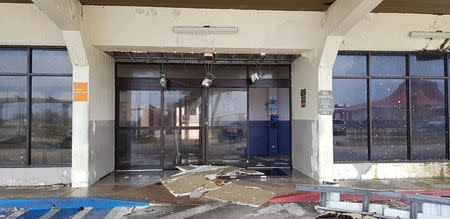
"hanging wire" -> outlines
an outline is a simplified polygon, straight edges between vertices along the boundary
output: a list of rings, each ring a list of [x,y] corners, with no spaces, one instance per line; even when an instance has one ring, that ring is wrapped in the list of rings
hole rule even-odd
[[[215,75],[211,72],[213,72],[213,61],[209,62],[205,62],[204,60],[204,64],[205,74],[206,78],[209,79],[213,80],[215,79]]]

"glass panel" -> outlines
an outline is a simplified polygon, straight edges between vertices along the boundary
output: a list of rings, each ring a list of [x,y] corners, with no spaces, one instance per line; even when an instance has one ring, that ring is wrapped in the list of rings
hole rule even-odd
[[[72,66],[69,55],[67,50],[32,50],[32,72],[35,73],[72,73]]]
[[[238,91],[216,90],[211,90],[209,96],[209,103],[208,107],[209,115],[209,126],[247,126],[247,91]]]
[[[0,77],[0,165],[9,165],[13,166],[22,165],[26,165],[26,153],[27,119],[27,81],[26,77],[4,77]]]
[[[266,65],[262,65],[261,68],[263,75],[263,79],[289,79],[290,75],[290,66],[284,65],[272,65],[268,66]],[[255,66],[249,66],[249,74],[253,74],[253,73],[257,72],[257,67]]]
[[[367,79],[333,79],[333,87],[335,106],[333,117],[333,131],[334,153],[334,161],[363,161],[368,159],[368,150],[367,111]]]
[[[198,65],[178,64],[167,64],[169,65],[165,65],[164,70],[168,79],[175,78],[204,78],[205,74],[205,70],[204,65]]]
[[[126,90],[120,90],[120,106],[119,125],[123,127],[141,127],[160,126],[161,122],[161,116],[160,118],[161,108],[161,91],[148,91]]]
[[[117,73],[117,77],[133,77],[138,78],[142,77],[153,78],[160,78],[160,75],[161,65],[153,64],[117,64],[116,69]]]
[[[196,164],[201,163],[202,159],[202,150],[200,142],[200,133],[199,129],[190,129],[188,130],[184,129],[182,130],[165,130],[164,143],[164,168],[173,168],[177,165]]]
[[[214,164],[233,164],[240,165],[244,164],[247,158],[247,129],[243,127],[224,127],[222,128],[210,128],[208,135],[208,162]]]
[[[32,80],[32,124],[31,151],[31,163],[34,165],[46,165],[71,164],[72,120],[72,102],[71,98],[72,84],[72,77],[34,77]]]
[[[403,54],[394,55],[392,54],[372,54],[370,58],[371,58],[370,69],[371,75],[376,76],[405,76],[406,74],[406,56]]]
[[[32,108],[32,120],[31,157],[31,163],[34,165],[67,164],[71,163],[72,131],[71,129],[72,113],[72,103],[33,103]]]
[[[72,102],[72,77],[65,77],[43,76],[33,76],[32,79],[32,100],[34,103],[41,102],[47,103],[54,102]]]
[[[342,55],[342,54],[337,56],[333,69],[333,75],[336,76],[366,76],[367,74],[367,56],[365,55]]]
[[[406,86],[406,80],[393,80],[379,79],[371,81],[371,100],[372,128],[371,151],[371,156],[373,160],[407,160],[407,139]]]
[[[446,123],[445,116],[445,103],[444,80],[412,80],[411,83],[411,135],[411,148],[412,154],[411,159],[416,160],[436,160],[445,159],[446,155],[445,127]]]
[[[200,109],[202,101],[202,94],[201,90],[186,90],[184,91],[164,91],[164,125],[167,126],[185,127],[190,126],[200,126]]]
[[[161,149],[161,130],[119,130],[118,159],[118,169],[143,169],[159,167],[161,166],[161,160],[162,156]]]
[[[215,75],[217,79],[246,79],[247,77],[247,67],[243,65],[214,65],[213,68],[213,72]]]
[[[27,73],[28,71],[28,65],[27,61],[28,57],[28,53],[27,50],[17,49],[0,49],[0,73]]]
[[[444,55],[442,54],[416,54],[410,56],[411,68],[411,75],[416,76],[444,76]]]

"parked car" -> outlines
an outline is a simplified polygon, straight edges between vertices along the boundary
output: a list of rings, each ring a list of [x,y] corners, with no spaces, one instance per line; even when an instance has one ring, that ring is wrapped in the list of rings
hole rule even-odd
[[[344,136],[348,133],[347,132],[345,125],[345,121],[343,120],[339,120],[335,119],[334,121],[333,119],[333,135],[336,136]]]

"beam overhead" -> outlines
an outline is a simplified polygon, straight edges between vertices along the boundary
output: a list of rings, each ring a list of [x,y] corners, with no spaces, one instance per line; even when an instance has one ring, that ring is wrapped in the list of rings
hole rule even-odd
[[[81,3],[77,0],[32,0],[35,5],[41,10],[63,31],[75,31],[80,29],[80,25],[82,18],[82,7]]]
[[[381,3],[384,0],[336,0],[328,9],[326,12],[325,25],[324,27],[326,36],[343,36],[354,26]]]

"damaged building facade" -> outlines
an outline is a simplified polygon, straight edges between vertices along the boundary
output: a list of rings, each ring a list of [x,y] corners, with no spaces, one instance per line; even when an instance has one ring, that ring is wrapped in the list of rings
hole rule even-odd
[[[140,170],[171,169],[177,165],[196,164],[232,165],[256,168],[293,168],[320,182],[344,179],[431,178],[450,176],[449,121],[449,62],[450,2],[442,0],[406,2],[395,0],[352,0],[287,2],[283,3],[248,1],[244,4],[221,1],[205,4],[194,1],[175,1],[167,2],[137,1],[131,6],[127,1],[53,0],[0,1],[0,176],[0,185],[37,185],[69,183],[74,187],[87,187],[115,170]]]

